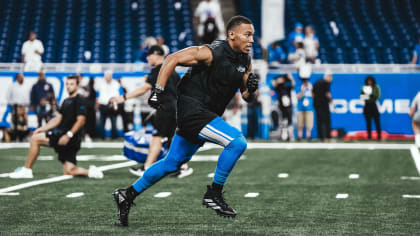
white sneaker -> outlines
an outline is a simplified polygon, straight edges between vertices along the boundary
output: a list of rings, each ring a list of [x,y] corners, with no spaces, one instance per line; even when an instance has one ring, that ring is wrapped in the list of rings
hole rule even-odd
[[[92,164],[89,168],[88,175],[89,178],[100,179],[102,179],[104,176],[103,172],[100,169],[93,165]]]
[[[29,179],[33,178],[33,176],[32,169],[23,167],[19,167],[12,173],[10,173],[9,177],[13,179]]]
[[[178,175],[177,174],[177,178],[183,178],[192,174],[193,173],[193,169],[189,167],[188,166],[187,164],[183,164],[180,169],[180,171]]]
[[[140,167],[138,168],[129,168],[129,172],[134,175],[138,177],[142,177],[145,171],[145,170]]]
[[[420,134],[416,134],[418,135],[415,135],[415,145],[420,148]]]

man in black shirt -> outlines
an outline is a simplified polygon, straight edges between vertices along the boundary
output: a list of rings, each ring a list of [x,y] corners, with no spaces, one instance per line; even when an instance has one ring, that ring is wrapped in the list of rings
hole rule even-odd
[[[282,114],[281,125],[281,137],[285,139],[290,140],[293,136],[293,130],[292,121],[293,109],[292,102],[291,93],[295,85],[295,82],[291,74],[285,74],[280,76],[273,79],[273,86],[277,93],[278,103],[279,108]]]
[[[329,103],[333,100],[330,91],[330,85],[332,81],[332,76],[330,73],[326,73],[323,79],[319,80],[314,84],[313,89],[313,100],[314,106],[316,113],[317,124],[318,136],[321,141],[324,141],[326,137],[326,139],[330,139],[331,137],[330,133],[331,129],[330,112],[329,107]]]
[[[238,213],[225,202],[222,192],[223,187],[236,162],[245,150],[247,145],[246,140],[239,130],[229,125],[220,117],[228,104],[239,88],[244,101],[250,102],[255,98],[259,80],[257,75],[251,73],[251,62],[249,54],[253,42],[254,28],[251,21],[247,17],[235,16],[227,23],[227,40],[217,40],[209,45],[190,47],[169,55],[165,60],[162,66],[149,102],[151,106],[160,109],[163,105],[163,101],[167,83],[176,66],[182,65],[191,67],[182,79],[178,86],[177,117],[177,124],[178,130],[173,139],[169,152],[165,158],[157,162],[147,169],[143,176],[127,189],[116,189],[113,194],[118,208],[120,225],[128,226],[128,214],[135,198],[169,173],[177,171],[182,164],[188,162],[194,154],[204,142],[213,142],[224,147],[218,161],[214,177],[213,183],[208,185],[202,204],[214,210],[218,215],[229,217],[234,217]]]
[[[55,117],[49,121],[46,125],[35,130],[30,140],[30,146],[25,166],[17,169],[17,170],[9,175],[10,178],[33,178],[32,167],[39,154],[40,146],[48,146],[53,147],[58,154],[58,158],[63,164],[63,173],[66,175],[78,175],[87,176],[91,178],[103,178],[103,172],[94,166],[90,166],[89,171],[85,169],[77,167],[76,154],[80,150],[81,138],[81,129],[85,123],[86,109],[82,97],[77,93],[79,81],[77,75],[72,75],[67,78],[66,83],[66,87],[69,97],[63,101],[62,105]]]
[[[162,140],[165,138],[169,139],[169,143],[173,136],[176,128],[176,103],[177,99],[176,94],[176,86],[180,79],[179,75],[174,71],[171,75],[162,98],[162,108],[157,110],[153,118],[152,123],[155,130],[150,144],[147,158],[143,168],[130,169],[131,173],[140,177],[143,175],[144,171],[152,165],[157,159],[162,147]],[[147,58],[148,62],[153,68],[147,76],[146,83],[132,91],[121,96],[111,98],[109,102],[120,104],[124,102],[125,100],[143,95],[148,91],[152,89],[157,80],[164,58],[164,51],[160,46],[154,45],[149,49]],[[191,174],[191,169],[187,168],[186,170]]]

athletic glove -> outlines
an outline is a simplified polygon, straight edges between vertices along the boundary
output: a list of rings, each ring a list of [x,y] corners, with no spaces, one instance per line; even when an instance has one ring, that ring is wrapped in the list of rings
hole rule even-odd
[[[253,93],[258,89],[259,83],[259,75],[252,73],[250,73],[247,80],[246,85],[247,88],[249,93]]]
[[[158,109],[160,108],[162,104],[161,103],[161,98],[163,91],[159,90],[161,89],[154,88],[153,87],[152,92],[148,100],[148,104],[153,108]]]

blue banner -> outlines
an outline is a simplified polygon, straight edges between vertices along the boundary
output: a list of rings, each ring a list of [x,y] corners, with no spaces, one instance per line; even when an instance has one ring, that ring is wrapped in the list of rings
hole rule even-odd
[[[420,74],[415,73],[409,74],[372,74],[381,90],[381,95],[377,103],[379,109],[381,126],[382,130],[392,134],[412,134],[411,120],[408,114],[411,101],[420,90]],[[342,128],[347,132],[353,131],[366,130],[366,123],[363,114],[363,103],[360,99],[360,91],[368,74],[334,74],[331,86],[331,92],[333,99],[331,114],[332,129],[338,129]],[[312,74],[309,81],[313,84],[322,78],[323,74]],[[296,82],[295,91],[300,91],[301,82],[297,74],[293,74]],[[270,85],[272,79],[280,74],[268,73],[267,80]],[[317,136],[316,127],[316,121],[312,132],[313,137]]]

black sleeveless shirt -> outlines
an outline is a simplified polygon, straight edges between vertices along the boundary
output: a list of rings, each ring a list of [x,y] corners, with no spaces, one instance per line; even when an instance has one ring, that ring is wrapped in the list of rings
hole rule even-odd
[[[191,115],[202,112],[209,112],[214,113],[218,116],[222,115],[226,107],[243,82],[243,77],[250,65],[251,60],[248,54],[234,52],[226,40],[217,40],[209,45],[205,45],[211,50],[213,57],[211,66],[204,64],[193,65],[183,77],[177,88],[178,98],[178,119],[182,119]]]

